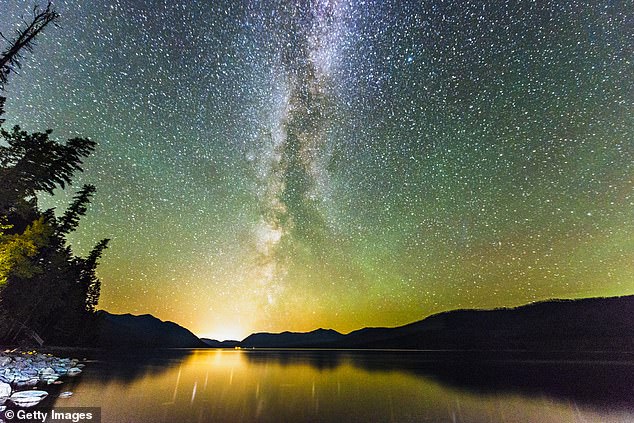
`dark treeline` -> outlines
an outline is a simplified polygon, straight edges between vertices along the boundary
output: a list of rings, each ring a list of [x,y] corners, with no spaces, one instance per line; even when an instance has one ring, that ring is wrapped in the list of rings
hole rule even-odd
[[[52,131],[28,133],[18,126],[8,129],[3,127],[5,97],[0,96],[0,343],[11,344],[42,342],[59,345],[90,345],[96,335],[94,312],[99,298],[100,282],[95,273],[96,264],[108,243],[107,239],[100,241],[85,258],[76,256],[67,242],[68,235],[76,229],[95,192],[95,186],[85,184],[77,193],[66,211],[58,218],[52,209],[42,211],[38,206],[37,195],[43,193],[53,194],[54,190],[70,185],[76,172],[82,171],[82,161],[94,151],[96,144],[87,138],[73,138],[62,144],[50,138]],[[0,95],[11,77],[18,70],[24,53],[31,52],[35,38],[47,27],[56,25],[59,15],[49,2],[46,8],[35,7],[29,20],[24,20],[22,27],[11,38],[0,34],[6,46],[0,56]]]

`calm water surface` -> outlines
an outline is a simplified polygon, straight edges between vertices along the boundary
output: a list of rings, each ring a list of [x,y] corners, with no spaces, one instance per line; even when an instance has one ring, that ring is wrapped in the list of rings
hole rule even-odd
[[[249,422],[253,421],[400,422],[634,422],[634,364],[628,356],[602,360],[552,358],[535,360],[509,355],[503,357],[492,353],[482,353],[476,358],[468,354],[419,352],[301,351],[193,350],[152,353],[152,357],[136,352],[109,354],[89,363],[78,379],[61,386],[74,392],[72,398],[56,400],[54,406],[102,406],[102,422]]]

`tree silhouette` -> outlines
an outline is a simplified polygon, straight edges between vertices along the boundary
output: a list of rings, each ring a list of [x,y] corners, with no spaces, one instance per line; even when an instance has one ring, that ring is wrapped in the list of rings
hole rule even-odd
[[[51,130],[30,134],[15,126],[11,132],[0,128],[0,139],[4,140],[7,146],[0,146],[0,215],[22,215],[27,222],[15,222],[17,230],[23,230],[26,223],[32,219],[28,212],[33,209],[36,201],[36,193],[41,192],[52,194],[56,187],[64,188],[71,184],[73,174],[77,171],[82,171],[83,159],[93,152],[96,144],[87,138],[73,138],[65,144],[60,144],[50,138]]]
[[[32,11],[33,16],[30,22],[23,21],[26,26],[25,28],[16,30],[15,36],[11,39],[8,38],[0,31],[0,37],[8,43],[8,47],[5,49],[0,57],[0,91],[4,90],[6,84],[11,73],[17,73],[17,70],[21,68],[21,60],[25,51],[30,53],[33,49],[36,36],[42,32],[45,27],[52,23],[55,25],[60,16],[53,7],[50,0],[43,11],[37,4]],[[1,117],[4,113],[4,106],[6,98],[0,95],[0,125],[5,121]]]
[[[59,236],[63,236],[75,230],[79,223],[80,218],[87,212],[87,206],[96,190],[95,186],[87,184],[75,195],[73,201],[62,217],[59,221],[57,227],[57,233]]]
[[[0,89],[4,89],[4,85],[8,82],[8,78],[11,73],[17,73],[17,70],[21,68],[21,62],[24,52],[32,52],[36,36],[48,25],[57,21],[60,16],[53,7],[51,2],[48,2],[46,8],[42,10],[38,5],[34,6],[30,22],[22,21],[26,26],[25,28],[16,30],[16,34],[11,40],[0,32],[0,37],[10,44],[0,57]]]
[[[100,293],[101,283],[95,274],[96,267],[104,249],[106,249],[110,239],[103,239],[92,249],[88,256],[84,261],[81,278],[81,284],[84,289],[85,287],[85,295],[81,295],[85,300],[84,309],[89,312],[94,312],[97,305]]]
[[[81,217],[87,212],[90,200],[96,191],[94,185],[84,185],[61,217],[57,218],[52,210],[41,211],[37,204],[37,195],[41,193],[53,194],[56,189],[71,185],[74,174],[82,169],[83,160],[94,151],[96,143],[86,138],[73,138],[62,144],[50,138],[52,131],[29,133],[16,126],[9,131],[2,128],[0,120],[0,341],[15,342],[23,339],[25,334],[36,332],[44,339],[61,344],[77,344],[89,339],[94,330],[92,317],[98,302],[100,290],[100,282],[95,272],[98,261],[109,240],[101,240],[85,258],[74,255],[65,237],[77,228]],[[16,36],[10,40],[0,33],[3,39],[9,42],[9,46],[0,57],[0,92],[4,89],[10,75],[18,71],[24,51],[32,51],[35,38],[50,22],[54,22],[60,17],[49,2],[45,9],[34,7],[31,22],[25,22],[26,28],[16,31]],[[4,97],[0,97],[0,116],[3,112]]]

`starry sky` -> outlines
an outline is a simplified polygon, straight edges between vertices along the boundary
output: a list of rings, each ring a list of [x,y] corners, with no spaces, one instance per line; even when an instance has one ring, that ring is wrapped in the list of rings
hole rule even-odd
[[[53,128],[57,140],[86,135],[99,143],[74,186],[92,182],[98,189],[89,212],[70,241],[75,251],[84,254],[102,237],[113,239],[97,270],[102,282],[101,308],[117,313],[147,313],[184,325],[199,335],[222,339],[243,337],[254,331],[310,330],[323,326],[346,332],[365,326],[401,325],[447,309],[511,306],[543,299],[634,294],[634,3],[627,1],[478,1],[314,0],[278,1],[58,0],[61,28],[48,28],[7,87],[6,125],[18,124],[31,131]],[[21,0],[1,0],[0,31],[9,35],[32,4]],[[63,210],[74,192],[69,190],[40,198],[41,206]]]

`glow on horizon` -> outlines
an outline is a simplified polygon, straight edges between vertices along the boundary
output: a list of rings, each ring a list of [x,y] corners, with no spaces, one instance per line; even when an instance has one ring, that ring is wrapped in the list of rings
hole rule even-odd
[[[247,337],[251,333],[242,328],[222,327],[217,329],[213,329],[208,332],[194,334],[200,338],[204,338],[222,341],[235,340],[240,341]]]

